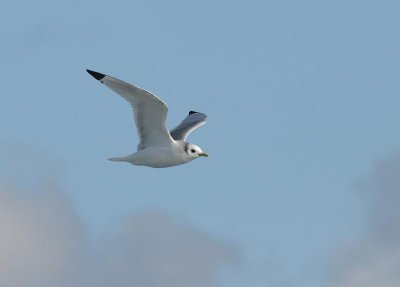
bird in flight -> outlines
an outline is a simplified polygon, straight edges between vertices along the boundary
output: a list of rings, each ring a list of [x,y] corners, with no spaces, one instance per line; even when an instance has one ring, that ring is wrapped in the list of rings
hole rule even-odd
[[[112,77],[90,70],[86,71],[97,80],[124,98],[132,107],[139,138],[139,143],[137,147],[137,152],[127,156],[110,158],[111,161],[117,161],[128,162],[134,165],[158,168],[170,167],[187,163],[199,157],[209,157],[201,148],[196,145],[186,142],[187,136],[193,131],[206,123],[207,117],[205,114],[193,111],[190,111],[187,117],[176,127],[168,132],[166,125],[166,119],[168,107],[161,99],[149,92],[133,85]]]

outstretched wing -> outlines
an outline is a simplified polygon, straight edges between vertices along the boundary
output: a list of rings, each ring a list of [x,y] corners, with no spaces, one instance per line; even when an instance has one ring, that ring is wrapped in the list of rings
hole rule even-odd
[[[138,150],[153,146],[164,146],[169,145],[173,141],[166,127],[166,119],[168,108],[166,104],[160,99],[151,93],[135,86],[115,78],[96,72],[87,69],[88,73],[115,92],[117,93],[130,103],[133,109],[135,121],[140,141],[138,146]]]
[[[179,140],[186,141],[187,136],[193,131],[197,128],[205,124],[207,120],[207,116],[205,114],[193,111],[190,111],[187,117],[176,127],[170,131],[170,134],[174,140]]]

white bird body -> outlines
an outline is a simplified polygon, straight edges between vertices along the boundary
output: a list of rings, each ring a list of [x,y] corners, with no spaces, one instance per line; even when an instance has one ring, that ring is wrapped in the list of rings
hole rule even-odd
[[[174,166],[183,164],[188,162],[194,159],[194,157],[189,157],[182,153],[178,153],[182,148],[180,142],[175,141],[172,145],[168,146],[156,147],[150,147],[140,150],[133,154],[126,156],[122,157],[110,158],[111,161],[123,161],[131,163],[134,165],[143,166],[147,166],[156,168],[160,168]]]
[[[166,127],[166,119],[168,108],[166,104],[160,99],[151,93],[115,78],[93,71],[87,70],[89,74],[102,83],[121,96],[130,103],[133,109],[136,124],[140,141],[137,147],[137,152],[127,156],[110,158],[110,160],[128,162],[134,165],[145,166],[160,168],[180,165],[202,156],[209,157],[198,146],[185,142],[188,135],[197,128],[205,124],[207,117],[205,114],[191,111],[187,117],[177,127],[169,132]]]

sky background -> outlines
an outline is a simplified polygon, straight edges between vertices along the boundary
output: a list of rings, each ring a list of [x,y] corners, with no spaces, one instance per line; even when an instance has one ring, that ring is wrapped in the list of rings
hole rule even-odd
[[[222,287],[231,286],[322,287],[400,286],[400,135],[398,131],[400,98],[400,36],[400,1],[176,1],[39,1],[6,1],[0,12],[0,76],[2,80],[0,105],[0,285],[12,287],[61,286]],[[200,146],[211,157],[168,169],[153,169],[106,161],[110,157],[130,154],[136,149],[137,135],[129,105],[86,73],[87,68],[125,80],[155,93],[169,105],[168,126],[173,129],[192,109],[209,115],[208,123],[189,136],[189,141]]]

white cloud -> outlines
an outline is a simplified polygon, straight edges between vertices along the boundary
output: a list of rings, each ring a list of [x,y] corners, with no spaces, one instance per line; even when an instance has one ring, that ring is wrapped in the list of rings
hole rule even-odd
[[[85,236],[84,227],[60,187],[52,182],[46,173],[45,185],[39,185],[35,179],[35,190],[30,190],[25,183],[20,186],[0,184],[0,286],[15,287],[92,286],[100,287],[104,286],[173,287],[188,286],[195,287],[216,286],[218,269],[222,264],[234,260],[236,255],[235,248],[211,237],[204,233],[189,227],[178,220],[164,214],[149,212],[129,218],[121,231],[117,234],[111,234],[102,238],[97,238],[96,244],[90,244]],[[14,178],[22,178],[20,174]]]
[[[339,248],[333,266],[334,272],[330,286],[351,287],[391,287],[400,286],[400,157],[395,157],[377,164],[371,175],[362,182],[360,188],[367,201],[368,211],[368,229],[364,239],[358,242],[355,242]]]
[[[68,286],[77,276],[75,268],[79,265],[83,243],[83,232],[79,221],[70,209],[68,203],[57,188],[40,192],[28,193],[20,190],[2,186],[0,192],[0,286]]]
[[[131,282],[132,286],[173,286],[177,287],[182,286],[200,287],[205,286],[215,286],[217,281],[216,277],[218,268],[221,263],[228,262],[234,259],[235,253],[232,247],[213,239],[201,232],[177,223],[176,220],[159,213],[147,213],[130,218],[126,223],[124,231],[108,243],[105,249],[107,268],[113,272],[112,281],[124,286],[124,282]]]

